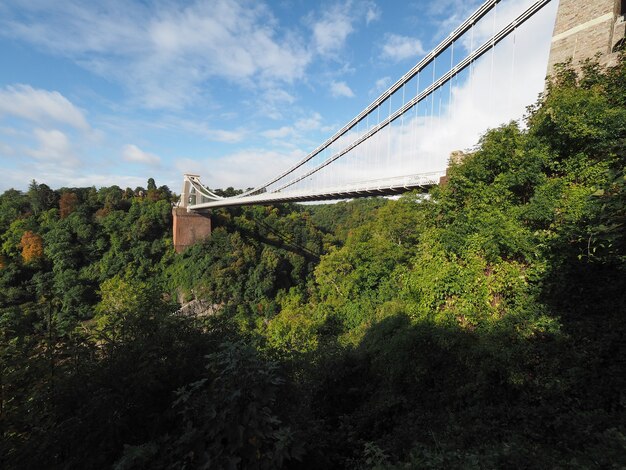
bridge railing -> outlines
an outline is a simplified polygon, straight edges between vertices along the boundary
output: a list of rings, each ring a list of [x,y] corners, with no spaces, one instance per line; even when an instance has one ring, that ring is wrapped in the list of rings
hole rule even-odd
[[[441,177],[445,175],[445,172],[430,172],[428,173],[418,174],[368,180],[349,185],[340,185],[321,188],[314,190],[292,190],[288,191],[256,194],[249,194],[243,197],[228,198],[189,205],[188,209],[198,211],[223,207],[258,204],[267,204],[285,202],[301,202],[369,196],[398,194],[415,189],[425,190],[439,183]]]

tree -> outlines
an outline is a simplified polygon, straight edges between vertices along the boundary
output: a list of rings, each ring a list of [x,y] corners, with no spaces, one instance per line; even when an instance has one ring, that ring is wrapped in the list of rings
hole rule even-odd
[[[43,255],[43,242],[42,237],[35,233],[31,231],[26,231],[22,236],[20,243],[22,250],[22,257],[25,263],[29,263],[36,260],[40,259]]]
[[[231,197],[242,193],[244,191],[240,190],[237,190],[232,187],[229,187],[224,190],[220,189],[215,189],[213,192],[219,196],[226,197]]]
[[[114,344],[119,341],[123,343],[135,339],[140,335],[145,333],[145,326],[155,318],[159,318],[172,311],[173,307],[162,300],[158,286],[153,283],[139,281],[129,276],[125,278],[118,275],[103,282],[100,288],[101,301],[96,308],[99,330],[108,343]]]
[[[29,189],[27,193],[33,213],[36,215],[56,205],[57,195],[50,187],[44,184],[39,184],[33,179],[29,185]]]
[[[20,191],[13,189],[9,189],[0,196],[0,233],[4,232],[9,227],[11,223],[24,213],[28,212],[29,208],[28,198]]]
[[[21,244],[20,246],[21,239],[25,231],[29,230],[36,231],[36,225],[33,217],[29,217],[27,218],[20,218],[13,220],[8,228],[4,231],[0,237],[1,246],[1,250],[7,257],[12,258],[18,257],[21,252]]]
[[[71,192],[64,192],[61,196],[59,202],[59,214],[61,219],[64,219],[77,209],[78,203],[78,197],[75,193]]]
[[[123,458],[117,463],[117,468],[137,468],[137,463],[146,468],[217,468],[269,470],[282,468],[288,461],[301,460],[304,453],[303,444],[280,416],[285,411],[278,399],[286,381],[280,376],[278,364],[261,359],[255,349],[242,342],[226,342],[220,345],[220,350],[206,356],[207,362],[204,377],[176,391],[176,399],[172,406],[178,417],[175,430],[170,430],[156,442],[151,442],[138,446],[126,448]]]

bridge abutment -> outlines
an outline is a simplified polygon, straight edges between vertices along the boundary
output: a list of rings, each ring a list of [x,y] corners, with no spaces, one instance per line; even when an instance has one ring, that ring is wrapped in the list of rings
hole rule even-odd
[[[182,207],[175,207],[172,212],[173,214],[173,241],[176,252],[180,253],[189,247],[207,238],[211,233],[212,226],[210,216],[192,212],[188,212],[186,208]]]
[[[548,67],[548,75],[552,74],[555,65],[571,59],[575,68],[580,68],[580,64],[587,59],[592,59],[598,55],[600,64],[605,66],[614,65],[617,59],[617,50],[624,39],[626,25],[624,19],[626,4],[625,0],[560,0],[553,36]]]
[[[448,160],[448,164],[445,175],[440,178],[439,183],[440,186],[446,186],[449,180],[449,171],[452,166],[456,166],[461,164],[467,155],[464,151],[452,151]]]

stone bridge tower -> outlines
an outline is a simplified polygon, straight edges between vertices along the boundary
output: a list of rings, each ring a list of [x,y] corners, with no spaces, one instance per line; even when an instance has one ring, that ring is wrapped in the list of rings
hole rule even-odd
[[[200,195],[196,195],[195,191],[192,187],[188,177],[195,178],[199,178],[199,175],[186,174],[181,193],[181,206],[174,207],[172,211],[173,219],[173,242],[176,252],[180,253],[189,247],[210,236],[212,229],[212,223],[210,215],[193,212],[189,212],[187,208],[190,198],[195,202]]]
[[[618,49],[624,45],[625,29],[626,0],[560,0],[553,36],[548,68],[548,74],[552,73],[555,64],[563,62],[571,58],[575,66],[586,59],[599,55],[601,65],[611,65],[615,63]]]

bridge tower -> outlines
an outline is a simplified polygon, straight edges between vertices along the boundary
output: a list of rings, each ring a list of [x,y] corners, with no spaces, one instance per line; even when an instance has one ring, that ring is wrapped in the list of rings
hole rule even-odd
[[[207,238],[211,233],[212,228],[210,215],[188,211],[187,207],[190,200],[200,196],[195,193],[188,178],[199,177],[195,175],[186,174],[181,195],[180,205],[173,208],[172,212],[173,218],[173,241],[176,252],[180,253],[194,244]]]
[[[210,215],[191,212],[188,212],[186,208],[182,207],[175,207],[172,212],[173,216],[173,241],[176,252],[180,253],[190,246],[207,238],[211,233],[211,220]]]
[[[548,67],[548,74],[552,74],[555,64],[563,62],[571,58],[574,66],[578,67],[580,63],[586,59],[600,55],[600,64],[608,66],[615,63],[617,56],[617,51],[624,43],[626,23],[623,18],[626,13],[626,0],[560,0],[553,36]]]

